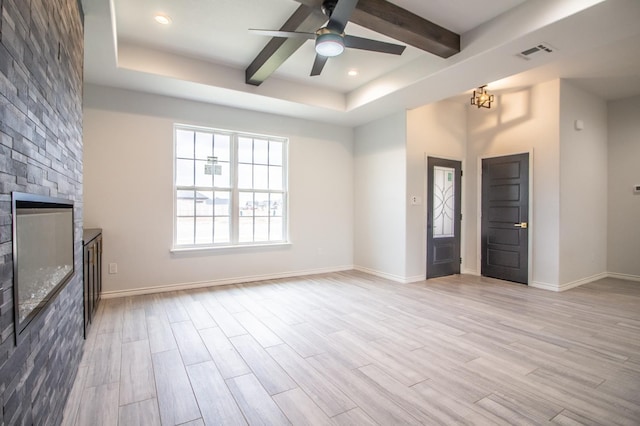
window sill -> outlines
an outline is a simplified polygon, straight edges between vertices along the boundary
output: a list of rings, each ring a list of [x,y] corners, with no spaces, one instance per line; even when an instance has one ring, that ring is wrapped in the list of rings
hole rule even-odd
[[[262,249],[281,248],[291,246],[292,242],[280,242],[276,243],[252,244],[227,245],[223,246],[192,247],[175,247],[170,249],[171,254],[191,253],[210,252],[221,252],[241,250],[252,251],[259,251]]]

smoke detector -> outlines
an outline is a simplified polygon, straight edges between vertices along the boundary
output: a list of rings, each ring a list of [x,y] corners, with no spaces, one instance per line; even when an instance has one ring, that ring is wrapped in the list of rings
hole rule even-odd
[[[556,48],[545,42],[543,42],[524,50],[516,55],[526,60],[530,60],[543,55],[550,54],[557,50]]]

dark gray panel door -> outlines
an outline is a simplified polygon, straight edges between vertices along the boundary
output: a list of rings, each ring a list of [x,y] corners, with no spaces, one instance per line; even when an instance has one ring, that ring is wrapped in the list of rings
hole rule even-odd
[[[461,197],[461,162],[430,157],[428,157],[428,180],[427,207],[428,211],[427,218],[427,278],[432,278],[460,273]]]
[[[519,154],[517,155],[487,159],[482,160],[482,223],[481,236],[482,240],[481,275],[526,284],[528,283],[528,255],[529,169],[529,154]]]

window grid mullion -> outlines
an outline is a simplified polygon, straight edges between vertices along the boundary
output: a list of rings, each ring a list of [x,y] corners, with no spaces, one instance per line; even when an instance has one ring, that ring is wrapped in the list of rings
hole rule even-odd
[[[194,189],[193,196],[193,242],[192,244],[196,245],[196,227],[197,215],[196,210],[197,206],[196,199],[196,192]],[[193,184],[195,187],[196,179],[195,147],[196,133],[197,132],[193,132],[193,139],[192,144],[193,152],[191,161],[193,162]]]
[[[270,189],[271,187],[271,175],[270,152],[271,142],[270,138],[267,142],[267,188]],[[267,240],[271,240],[271,192],[269,192],[268,196],[267,227]]]
[[[230,161],[232,185],[232,189],[231,204],[232,204],[230,221],[231,223],[231,240],[233,244],[238,244],[239,240],[239,200],[238,161],[238,135],[234,134],[231,138],[231,145],[230,154],[231,156]]]
[[[255,197],[256,193],[252,189],[252,238],[252,242],[255,242],[256,221],[256,214],[255,216],[256,210],[256,202]],[[254,178],[255,180],[255,175]]]
[[[271,236],[271,193],[269,193],[268,198],[268,202],[267,221],[267,239],[270,240]]]
[[[252,183],[251,187],[252,201],[252,242],[255,242],[255,235],[256,219],[255,214],[256,210],[255,199],[255,186],[256,188],[255,181],[256,177],[255,170],[255,138],[251,138],[251,161]]]
[[[216,190],[214,189],[216,185],[215,164],[214,162],[211,166],[211,189],[213,196],[213,205],[211,209],[211,244],[216,244]],[[216,136],[215,132],[211,132],[211,156],[215,158],[216,154]]]
[[[192,164],[192,185],[176,185],[174,179],[176,213],[174,221],[175,225],[174,242],[178,240],[177,221],[179,217],[191,218],[191,243],[186,245],[198,246],[197,240],[198,230],[198,198],[196,194],[200,191],[212,192],[212,208],[211,213],[203,218],[211,218],[211,244],[215,245],[216,231],[216,193],[223,192],[229,195],[229,205],[227,216],[229,223],[229,240],[232,245],[240,244],[240,196],[242,192],[250,193],[252,230],[251,239],[243,243],[255,243],[257,236],[257,221],[256,210],[258,194],[264,194],[268,205],[260,207],[266,209],[266,241],[271,240],[271,233],[274,225],[271,211],[273,200],[273,195],[278,194],[281,199],[282,215],[280,219],[283,228],[279,240],[286,240],[288,225],[288,195],[286,187],[287,149],[286,140],[278,141],[281,145],[283,162],[278,166],[282,168],[282,190],[271,190],[271,159],[270,155],[272,142],[269,137],[261,137],[261,140],[266,139],[267,144],[266,148],[267,152],[266,163],[267,170],[266,181],[266,189],[256,189],[256,136],[232,132],[221,132],[220,134],[229,137],[229,177],[231,184],[229,188],[217,187],[215,175],[211,176],[211,186],[200,186],[195,183],[198,175],[196,156],[196,143],[198,132],[206,132],[211,134],[211,152],[215,154],[217,132],[210,129],[176,126],[175,129],[193,130],[190,147],[193,152],[190,158],[176,155],[174,165],[177,169],[178,160],[189,160]],[[248,139],[251,151],[250,155],[251,179],[252,187],[243,189],[239,188],[239,141],[240,137]],[[192,195],[192,215],[178,215],[178,191],[189,191]],[[260,216],[261,220],[265,218]]]

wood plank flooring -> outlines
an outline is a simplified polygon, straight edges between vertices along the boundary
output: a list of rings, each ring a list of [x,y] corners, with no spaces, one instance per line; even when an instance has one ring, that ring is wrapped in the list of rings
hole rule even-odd
[[[640,425],[640,283],[606,279],[559,294],[491,279],[467,276],[453,276],[410,284],[399,284],[358,272],[345,272],[230,286],[103,300],[86,344],[84,357],[65,411],[65,425],[241,425],[252,424],[337,425],[460,424],[497,425],[559,424]]]

